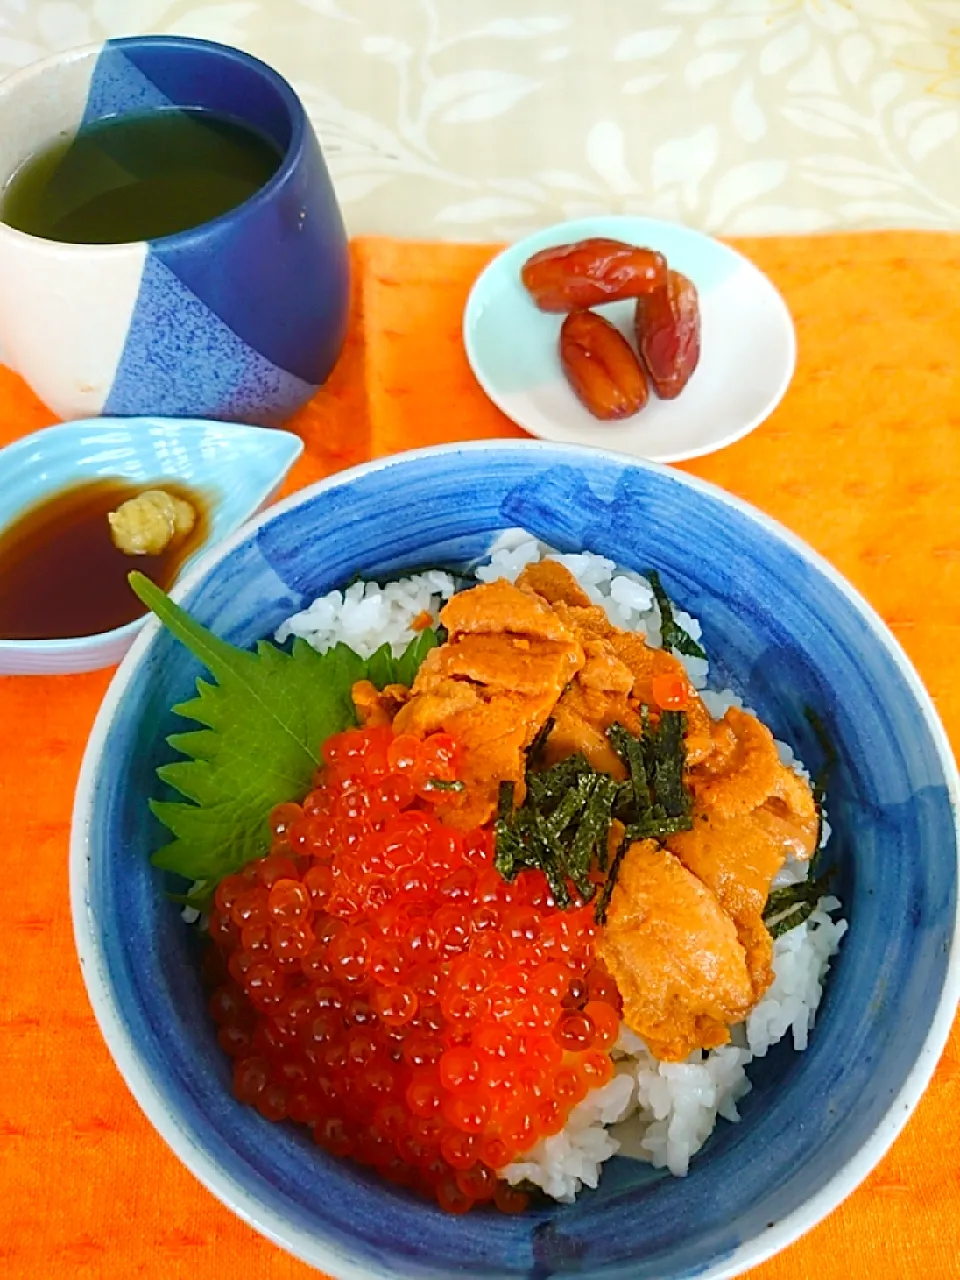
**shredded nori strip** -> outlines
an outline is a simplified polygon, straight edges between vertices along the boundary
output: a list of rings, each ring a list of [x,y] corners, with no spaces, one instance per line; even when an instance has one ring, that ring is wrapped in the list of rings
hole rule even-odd
[[[553,850],[541,844],[538,861],[530,865],[541,869],[546,877],[557,905],[562,909],[568,908],[571,904],[571,899],[567,884],[567,878],[562,860],[554,854]]]
[[[497,817],[497,821],[508,821],[512,815],[513,811],[515,791],[515,784],[511,781],[504,781],[499,784]]]
[[[569,853],[569,862],[574,871],[574,875],[586,880],[594,857],[601,872],[606,870],[608,858],[608,837],[612,815],[612,807],[619,789],[613,779],[598,773],[595,778]]]
[[[821,897],[826,894],[835,875],[835,867],[820,873],[823,858],[822,835],[824,815],[824,801],[827,785],[838,758],[836,750],[818,714],[811,707],[804,707],[804,715],[812,729],[823,754],[823,761],[812,782],[812,792],[818,819],[816,849],[811,860],[807,879],[794,885],[785,886],[770,893],[763,914],[764,922],[773,939],[781,936],[804,922],[814,911]]]
[[[834,875],[832,867],[821,876],[775,890],[769,895],[763,916],[764,922],[768,931],[774,939],[800,925],[812,914],[821,898],[826,894]]]
[[[643,813],[651,807],[650,789],[647,780],[647,768],[641,739],[635,737],[619,724],[614,724],[608,731],[607,735],[612,745],[628,770],[635,805],[638,812]],[[644,730],[648,732],[647,717],[644,721]]]
[[[512,829],[511,824],[514,803],[515,785],[512,781],[504,781],[499,784],[498,795],[498,810],[495,825],[495,867],[504,879],[511,881],[517,873],[514,868],[518,860],[522,855],[522,847],[516,834]]]
[[[527,763],[528,767],[539,764],[549,736],[555,724],[555,717],[548,717],[534,738],[527,750]]]
[[[824,810],[824,799],[829,779],[838,760],[836,749],[820,717],[811,707],[807,706],[804,710],[804,715],[812,729],[823,754],[823,761],[812,782],[812,793],[818,816],[817,847],[811,867],[811,873],[820,859]]]
[[[607,735],[629,774],[623,783],[594,768],[580,752],[544,770],[533,769],[528,752],[525,803],[514,810],[514,784],[500,784],[496,825],[496,868],[509,881],[524,869],[540,869],[546,876],[557,904],[565,908],[574,903],[568,884],[575,886],[579,902],[591,901],[597,893],[592,870],[608,871],[610,827],[614,817],[623,824],[625,833],[611,864],[595,909],[598,922],[603,920],[628,845],[639,839],[659,839],[690,826],[690,798],[683,785],[686,721],[684,713],[663,711],[654,726],[645,710],[641,739],[619,725],[612,726]]]
[[[529,798],[534,802],[537,808],[551,811],[571,787],[575,785],[581,776],[596,772],[582,754],[578,753],[540,772],[528,770],[526,779]]]
[[[614,858],[596,908],[596,921],[603,924],[624,857],[631,844],[646,839],[662,840],[669,835],[692,827],[691,798],[684,784],[686,716],[683,712],[662,710],[656,728],[651,725],[648,711],[645,707],[642,714],[643,736],[638,740],[620,725],[612,726],[608,733],[611,743],[630,772],[630,781],[624,784],[616,815],[625,825],[624,837]],[[625,793],[634,803],[624,803]]]
[[[649,582],[658,606],[661,619],[661,637],[663,648],[686,656],[706,659],[706,654],[703,649],[675,619],[671,602],[663,587],[659,574],[656,570],[647,570],[644,575]]]
[[[618,848],[611,865],[610,870],[596,905],[595,912],[595,919],[598,924],[605,924],[613,889],[616,884],[625,855],[631,844],[630,838],[625,835]]]
[[[564,792],[552,814],[544,823],[544,827],[550,841],[559,841],[568,827],[578,815],[582,814],[592,790],[594,778],[591,774],[584,773],[579,775],[571,787]]]
[[[647,772],[649,784],[660,806],[669,818],[682,818],[688,816],[690,811],[690,798],[683,784],[683,769],[685,761],[685,743],[686,715],[682,712],[665,710],[661,714],[656,732],[647,731],[642,741],[642,745],[647,762]]]
[[[684,783],[686,716],[684,712],[662,711],[656,728],[651,726],[648,713],[644,707],[642,738],[637,739],[620,725],[613,725],[608,733],[611,743],[630,773],[630,803],[624,804],[623,794],[615,815],[629,828],[635,827],[654,835],[662,825],[667,834],[690,827],[691,800]]]

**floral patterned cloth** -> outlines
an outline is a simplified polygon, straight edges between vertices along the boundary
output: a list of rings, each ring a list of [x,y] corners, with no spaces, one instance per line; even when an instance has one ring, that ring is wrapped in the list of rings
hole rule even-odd
[[[630,212],[677,219],[721,235],[886,227],[960,228],[960,0],[483,0],[0,0],[0,74],[61,48],[144,31],[176,32],[227,41],[259,55],[282,71],[301,93],[318,128],[351,232],[463,240],[513,238],[551,221],[599,212]]]

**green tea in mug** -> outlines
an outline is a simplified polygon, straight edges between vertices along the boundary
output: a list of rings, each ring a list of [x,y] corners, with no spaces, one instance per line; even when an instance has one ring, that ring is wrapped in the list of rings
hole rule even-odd
[[[237,207],[264,186],[278,169],[282,158],[274,144],[250,127],[206,111],[168,108],[144,114],[104,118],[81,128],[75,136],[59,139],[25,161],[0,194],[0,220],[15,229],[51,241],[80,244],[124,243],[161,238],[201,225]]]

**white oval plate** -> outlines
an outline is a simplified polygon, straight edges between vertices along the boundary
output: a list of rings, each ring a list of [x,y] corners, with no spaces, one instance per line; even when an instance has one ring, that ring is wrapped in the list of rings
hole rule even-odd
[[[463,333],[468,361],[483,390],[505,414],[531,434],[554,442],[601,447],[659,462],[675,462],[709,453],[742,438],[766,419],[784,395],[795,369],[796,345],[793,323],[785,303],[769,279],[741,254],[709,236],[677,224],[640,217],[610,215],[552,225],[512,245],[491,262],[474,284],[464,313]],[[529,256],[543,248],[593,237],[613,238],[658,250],[697,286],[701,304],[702,332],[700,364],[678,399],[660,402],[652,391],[646,407],[632,418],[611,424],[592,417],[570,388],[559,362],[558,337],[563,316],[539,311],[520,281],[520,269]],[[632,340],[633,301],[596,308]]]

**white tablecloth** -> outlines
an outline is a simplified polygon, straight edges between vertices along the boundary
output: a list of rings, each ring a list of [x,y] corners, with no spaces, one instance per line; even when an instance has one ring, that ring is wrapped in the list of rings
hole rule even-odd
[[[351,232],[454,239],[510,238],[557,219],[604,211],[651,214],[727,234],[902,226],[960,229],[960,0],[451,0],[0,0],[0,74],[56,50],[121,35],[164,30],[235,43],[274,64],[300,92],[318,129]]]

